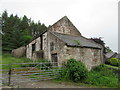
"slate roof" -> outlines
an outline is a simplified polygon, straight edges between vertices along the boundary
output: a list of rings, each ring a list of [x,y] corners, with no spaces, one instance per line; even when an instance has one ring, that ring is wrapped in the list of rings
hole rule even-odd
[[[61,33],[57,33],[57,32],[50,32],[55,35],[55,36],[58,37],[59,39],[66,43],[66,45],[68,45],[68,46],[89,47],[89,48],[97,48],[97,49],[101,49],[101,47],[96,43],[95,42],[82,36],[71,36],[71,35],[61,34]],[[79,43],[75,42],[78,41]],[[81,43],[79,44],[79,43]]]
[[[118,54],[113,58],[116,58],[120,60],[120,54]]]
[[[110,59],[111,58],[116,58],[120,60],[120,54],[119,54],[115,52],[110,52],[105,55],[105,56]]]
[[[111,58],[117,54],[116,52],[109,52],[108,54],[107,52],[105,56],[108,58]]]

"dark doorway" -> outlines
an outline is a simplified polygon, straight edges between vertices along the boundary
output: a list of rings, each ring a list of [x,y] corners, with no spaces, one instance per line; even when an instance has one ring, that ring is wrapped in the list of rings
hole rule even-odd
[[[36,46],[35,48],[35,44],[36,43],[32,44],[32,54],[33,56],[33,51],[34,53]]]
[[[32,44],[32,52],[36,51],[35,50],[35,44],[36,43]]]
[[[58,66],[58,62],[57,53],[53,54],[51,54],[52,63],[53,62],[54,62],[53,65]]]

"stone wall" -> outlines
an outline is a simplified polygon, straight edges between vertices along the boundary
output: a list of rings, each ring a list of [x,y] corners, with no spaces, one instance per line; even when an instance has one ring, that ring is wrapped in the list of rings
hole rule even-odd
[[[49,60],[50,58],[49,53],[49,49],[48,42],[49,44],[48,37],[48,32],[47,32],[43,34],[43,43],[42,47],[43,45],[44,54],[44,58]]]
[[[81,61],[85,64],[88,69],[89,70],[90,70],[94,67],[100,65],[102,62],[101,55],[101,51],[100,49],[86,48],[74,47],[70,47],[66,46],[64,42],[63,42],[58,38],[54,36],[54,35],[49,32],[46,32],[43,37],[44,37],[43,40],[44,38],[43,43],[44,41],[43,45],[44,49],[43,47],[44,51],[44,57],[49,60],[52,61],[51,56],[51,54],[53,54],[57,53],[57,56],[59,65],[60,65],[64,62],[71,58],[73,58],[79,61]],[[52,51],[50,51],[50,42],[53,42],[54,43],[55,49]]]
[[[23,46],[22,47],[12,50],[12,55],[19,58],[19,57],[23,57],[26,56],[26,48],[27,47]]]
[[[51,54],[53,54],[57,53],[58,58],[57,56],[59,62],[61,62],[61,56],[63,48],[65,44],[58,38],[54,36],[54,35],[49,32],[45,32],[47,33],[43,34],[43,45],[44,55],[45,59],[47,59],[51,61],[52,61],[51,58]],[[50,49],[50,43],[53,42],[54,44],[54,49],[52,52]]]
[[[35,52],[32,52],[32,44],[35,44],[35,51],[37,51],[41,50],[41,44],[40,37],[38,37],[38,38],[29,43],[26,47],[26,57],[32,59],[33,60],[37,60],[38,58]]]
[[[88,69],[89,70],[90,70],[94,67],[100,65],[102,63],[101,58],[101,50],[99,49],[86,48],[74,47],[70,47],[64,46],[63,53],[62,57],[60,58],[64,61],[65,61],[71,58],[73,58],[79,61],[81,61],[85,64]]]
[[[67,34],[75,36],[80,36],[81,34],[77,29],[67,17],[66,16],[64,17],[60,20],[51,26],[49,30],[52,31],[60,33]]]

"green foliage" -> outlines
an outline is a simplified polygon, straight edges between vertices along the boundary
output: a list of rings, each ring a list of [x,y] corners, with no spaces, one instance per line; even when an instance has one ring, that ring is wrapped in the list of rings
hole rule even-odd
[[[51,65],[50,61],[43,59],[38,60],[37,62],[41,63],[40,66],[41,70],[47,70],[52,68],[52,63]]]
[[[26,63],[30,62],[28,63],[32,62],[33,62],[33,61],[29,59],[24,57],[20,58],[17,58],[8,53],[2,53],[2,64],[6,64],[19,63]]]
[[[106,46],[105,49],[105,53],[108,53],[113,51],[109,48],[111,47]]]
[[[29,59],[24,57],[22,58],[17,58],[8,53],[3,53],[2,56],[2,64],[7,64],[20,63],[32,63],[33,61]],[[10,68],[6,65],[3,65],[2,67],[3,69],[7,69]],[[13,67],[21,67],[23,65],[13,65]],[[25,66],[24,64],[23,66]]]
[[[89,84],[99,86],[115,87],[119,86],[118,85],[118,75],[113,72],[114,71],[110,69],[104,65],[99,65],[101,66],[98,66],[92,70],[92,71],[88,73],[88,77],[82,82]]]
[[[79,45],[80,45],[80,41],[78,40],[74,40],[74,42],[75,42]]]
[[[120,63],[120,61],[116,58],[111,58],[110,60],[110,64],[116,66],[118,66]]]
[[[103,46],[103,53],[106,53],[105,43],[102,39],[102,37],[98,37],[100,38],[92,38],[90,39],[97,43]]]
[[[52,68],[52,63],[51,65],[50,61],[42,59],[36,61],[36,62],[34,60],[34,63],[33,62],[33,61],[27,58],[23,57],[24,58],[17,58],[8,53],[3,53],[2,58],[2,64],[7,64],[20,63],[32,63],[34,64],[23,64],[15,65],[11,65],[14,67],[35,67],[35,66],[42,69],[43,70],[47,70]],[[8,69],[9,68],[8,65],[3,65],[3,69]],[[38,63],[42,63],[40,64],[38,64]],[[36,65],[35,63],[36,63],[37,63]]]
[[[82,80],[86,78],[88,72],[86,68],[82,62],[78,61],[77,61],[74,59],[69,59],[65,65],[65,66],[62,72],[61,73],[61,79],[71,80],[75,82],[81,81]]]
[[[110,59],[109,59],[105,57],[105,64],[110,64]]]
[[[118,59],[118,68],[120,65],[120,61]]]
[[[98,86],[104,86],[113,87],[117,87],[118,85],[118,81],[117,77],[113,77],[103,76],[99,73],[98,72],[96,73],[97,72],[93,72],[88,74],[88,78],[84,81],[85,83]]]
[[[119,68],[116,66],[105,64],[104,64],[106,67],[116,70]]]
[[[10,51],[19,47],[25,45],[30,42],[33,38],[37,36],[41,33],[47,29],[47,27],[43,24],[39,23],[41,22],[35,23],[33,23],[35,22],[30,20],[32,19],[28,19],[27,16],[24,15],[24,16],[20,18],[16,15],[14,16],[13,14],[9,15],[8,15],[7,11],[4,11],[2,14],[2,34],[3,32],[2,37],[2,44],[3,48],[2,46],[3,51]]]
[[[100,65],[96,67],[91,71],[93,71],[101,73],[101,75],[106,76],[110,76],[113,77],[111,76],[116,76],[115,73],[112,72],[114,71],[107,66],[103,64],[101,65]]]

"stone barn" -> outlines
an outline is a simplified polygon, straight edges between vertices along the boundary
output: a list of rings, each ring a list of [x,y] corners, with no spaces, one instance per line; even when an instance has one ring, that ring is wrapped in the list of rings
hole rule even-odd
[[[103,61],[103,49],[101,45],[97,43],[94,42],[94,41],[84,37],[81,34],[78,30],[66,16],[65,16],[62,18],[54,24],[47,29],[49,30],[47,30],[33,40],[27,45],[26,46],[26,57],[35,60],[37,60],[41,58],[45,58],[46,59],[54,62],[58,62],[58,65],[61,65],[61,62],[64,62],[71,58],[73,58],[79,61],[81,61],[85,64],[88,69],[89,70],[90,70],[94,67],[101,64],[101,63],[105,63]]]

